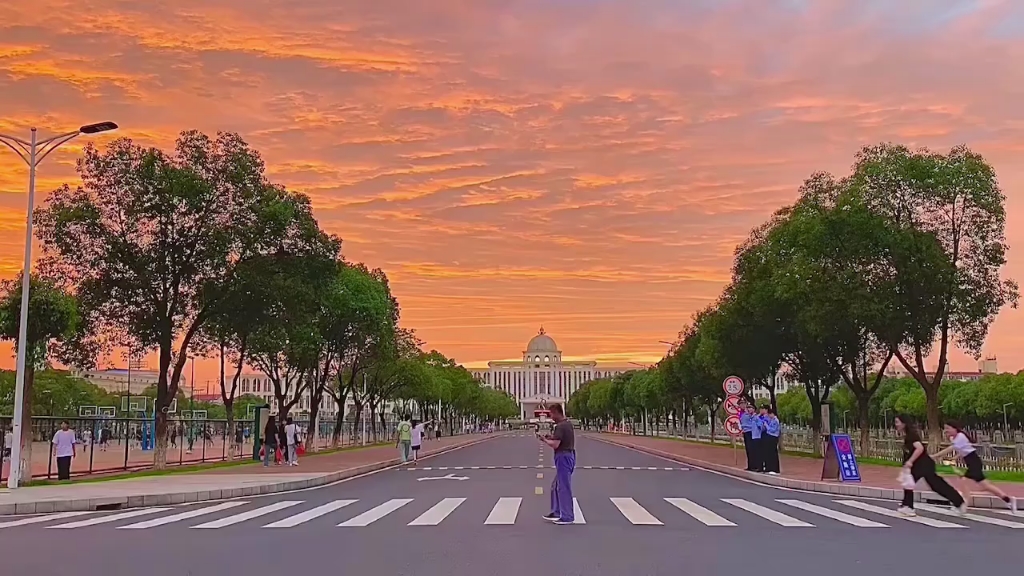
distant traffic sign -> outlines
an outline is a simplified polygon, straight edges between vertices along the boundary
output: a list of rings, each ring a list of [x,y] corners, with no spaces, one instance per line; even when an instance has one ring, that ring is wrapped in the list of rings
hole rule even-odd
[[[725,400],[724,405],[724,409],[726,413],[732,416],[738,415],[740,411],[740,396],[728,396]]]
[[[723,389],[727,395],[734,396],[738,396],[742,394],[744,390],[744,383],[738,376],[728,376],[723,383]]]
[[[727,432],[730,436],[737,437],[742,435],[742,432],[740,420],[737,416],[733,415],[728,417],[725,421],[725,427]]]

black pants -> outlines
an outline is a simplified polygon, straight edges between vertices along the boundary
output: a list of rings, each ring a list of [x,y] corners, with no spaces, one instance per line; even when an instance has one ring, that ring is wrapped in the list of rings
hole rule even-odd
[[[915,481],[919,480],[923,478],[930,488],[936,493],[948,501],[955,507],[961,506],[965,501],[958,491],[953,488],[950,484],[936,473],[933,461],[931,465],[915,466],[911,469],[911,474]],[[903,507],[913,508],[914,491],[905,489],[902,504]],[[923,455],[919,458],[928,458],[929,463],[931,461],[927,455]]]
[[[747,462],[746,469],[750,471],[755,470],[755,463],[756,459],[755,457],[754,442],[751,432],[743,432],[743,438],[746,460]]]
[[[761,449],[761,456],[764,463],[764,471],[780,473],[780,461],[778,449],[779,438],[771,435],[766,435],[761,438],[762,451]]]
[[[70,480],[70,472],[72,457],[70,456],[65,456],[63,457],[57,457],[56,460],[58,472],[58,480]]]

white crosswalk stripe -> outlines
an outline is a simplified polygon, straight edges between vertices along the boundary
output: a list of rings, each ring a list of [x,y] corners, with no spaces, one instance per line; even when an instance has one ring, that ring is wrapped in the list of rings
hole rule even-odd
[[[611,501],[624,517],[635,525],[662,525],[664,524],[644,508],[632,498],[610,498]]]
[[[143,508],[105,516],[48,527],[52,529],[68,529],[79,528],[114,522],[124,519],[171,510],[170,508]]]
[[[96,513],[95,511],[72,511],[70,512],[63,512],[31,517],[8,521],[0,522],[0,528],[5,528],[14,527],[46,522]]]
[[[890,527],[888,525],[855,516],[798,500],[784,499],[779,499],[778,502],[806,511],[859,527],[882,528]]]
[[[486,525],[510,525],[515,523],[522,502],[522,498],[517,498],[501,497],[497,502],[492,509],[484,523]]]
[[[671,504],[707,526],[737,526],[734,523],[728,520],[712,511],[697,504],[686,498],[665,498],[665,500]]]
[[[321,505],[306,511],[263,526],[265,528],[288,528],[296,526],[320,517],[337,510],[357,502],[359,500],[336,500],[325,504]]]
[[[428,526],[438,525],[466,500],[466,498],[445,498],[412,521],[407,525],[414,526]]]
[[[900,514],[895,510],[881,507],[855,500],[837,500],[836,503],[881,515],[896,518],[937,528],[966,528],[965,526],[921,516],[904,516]]]
[[[230,501],[206,507],[194,509],[172,515],[118,527],[118,529],[145,529],[177,522],[188,519],[221,511],[243,505],[248,504],[246,501]]]
[[[340,527],[364,527],[386,516],[413,501],[413,499],[392,499],[382,504],[369,510],[349,520],[338,525]]]
[[[574,524],[587,524],[584,516],[579,505],[577,498],[573,498],[574,520]]]
[[[749,501],[742,499],[722,499],[722,501],[754,514],[781,526],[790,527],[814,527],[814,525],[789,516]]]
[[[215,529],[233,525],[255,518],[297,505],[302,503],[302,501],[280,501],[272,504],[209,522],[191,527],[195,529]]]
[[[960,517],[970,520],[983,523],[1015,529],[1024,529],[1024,524],[970,513],[967,513]],[[947,516],[959,517],[959,515],[951,509],[927,504],[916,504],[916,509]]]
[[[693,520],[706,527],[762,527],[754,516],[782,527],[817,527],[811,523],[782,512],[788,507],[824,519],[859,528],[892,528],[891,522],[880,522],[870,517],[879,515],[936,528],[969,528],[962,524],[938,519],[933,516],[952,516],[997,529],[1024,529],[1024,520],[998,515],[999,509],[974,512],[961,516],[947,507],[917,504],[918,516],[905,517],[897,513],[894,506],[858,500],[810,501],[799,499],[779,499],[762,503],[736,498],[723,498],[717,504],[718,509],[727,504],[726,510],[712,511],[708,503],[680,497],[663,498],[672,508],[662,513],[646,506],[651,498],[573,498],[575,524],[607,525],[620,515],[630,524],[640,526],[697,526]],[[261,505],[248,501],[227,501],[214,504],[148,508],[114,512],[80,511],[0,519],[0,528],[35,527],[66,529],[96,527],[123,530],[137,530],[157,528],[204,516],[210,520],[191,528],[214,529],[242,524],[288,508],[289,515],[260,527],[273,529],[293,528],[331,514],[361,501],[357,499],[341,499],[326,502],[308,503],[304,501],[282,500]],[[338,519],[340,527],[366,527],[384,519],[393,527],[397,521],[386,517],[415,501],[418,515],[410,521],[404,517],[400,522],[408,526],[469,525],[487,525],[508,526],[517,524],[525,498],[509,497],[485,499],[490,508],[486,519],[463,512],[456,514],[471,498],[447,497],[428,499],[403,498],[367,503],[371,508],[350,518],[350,513]],[[617,513],[597,505],[600,500],[610,501]],[[586,519],[580,505],[589,507],[592,518]]]

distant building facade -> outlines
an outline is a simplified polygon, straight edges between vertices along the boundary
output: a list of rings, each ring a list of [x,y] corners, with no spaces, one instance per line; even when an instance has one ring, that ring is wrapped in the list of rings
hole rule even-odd
[[[553,403],[563,403],[583,384],[594,379],[610,377],[638,368],[615,366],[599,366],[595,360],[563,361],[563,355],[553,339],[541,328],[536,336],[531,339],[522,353],[522,361],[490,361],[486,370],[470,369],[473,376],[483,384],[510,394],[519,403],[521,420],[533,418],[535,410],[540,410]]]

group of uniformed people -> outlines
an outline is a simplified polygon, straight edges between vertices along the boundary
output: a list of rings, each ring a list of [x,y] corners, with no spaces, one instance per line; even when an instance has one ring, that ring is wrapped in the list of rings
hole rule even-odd
[[[743,434],[745,451],[747,460],[747,470],[777,475],[780,471],[779,446],[779,439],[781,432],[781,423],[774,411],[766,407],[762,407],[758,410],[753,404],[743,404],[743,411],[740,417],[740,423]]]

